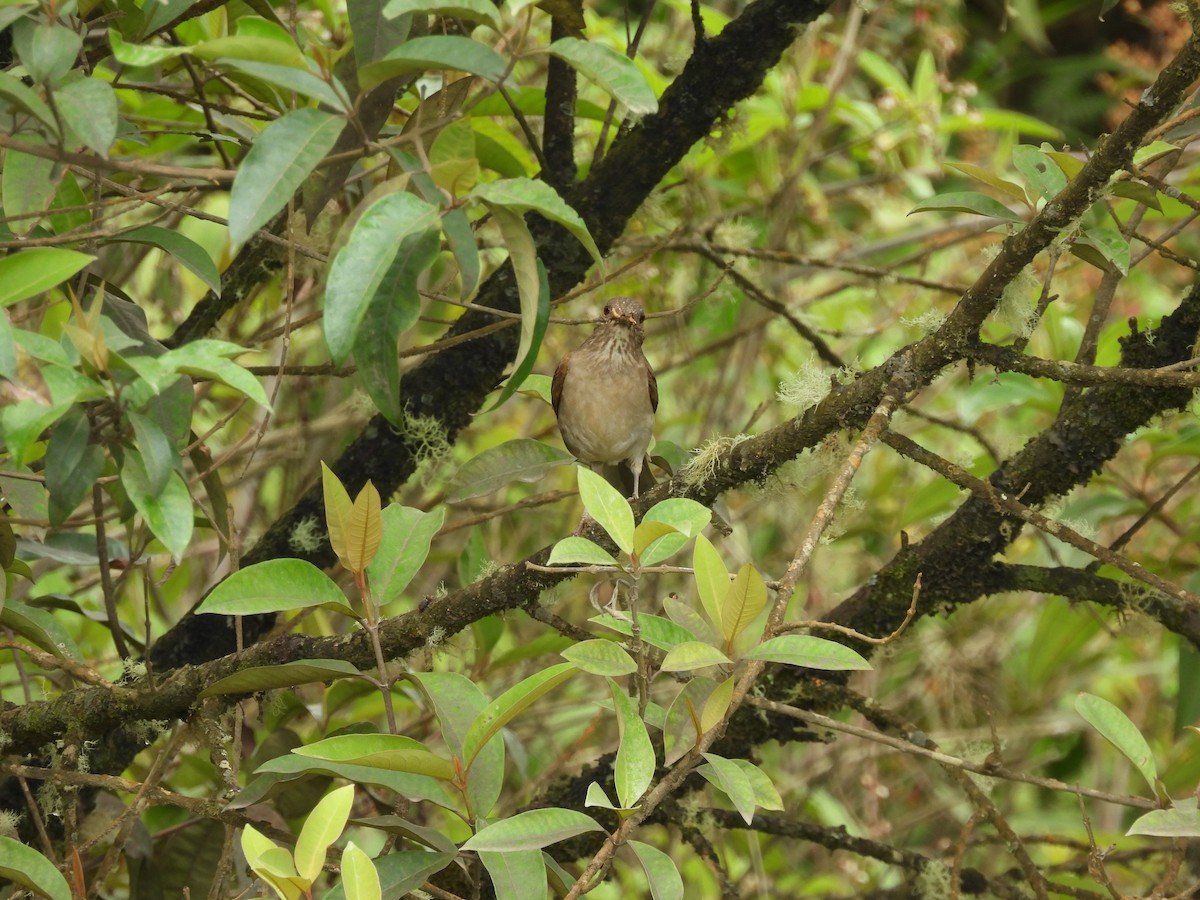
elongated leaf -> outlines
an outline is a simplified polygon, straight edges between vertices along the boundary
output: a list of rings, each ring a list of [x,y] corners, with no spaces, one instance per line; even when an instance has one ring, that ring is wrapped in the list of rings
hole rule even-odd
[[[355,788],[353,784],[334,789],[320,801],[308,816],[297,840],[294,853],[295,864],[298,875],[312,884],[320,874],[328,849],[339,836],[344,828],[353,804]]]
[[[653,778],[656,765],[654,750],[644,722],[639,715],[636,703],[610,677],[609,685],[618,720],[619,734],[619,743],[614,770],[614,777],[619,801],[623,809],[633,808],[649,786]]]
[[[304,55],[296,45],[289,40],[277,40],[270,37],[239,35],[221,37],[199,43],[191,48],[192,55],[208,60],[231,59],[257,61],[282,66],[289,66],[299,69],[306,69]]]
[[[220,277],[215,264],[208,252],[199,245],[179,232],[157,226],[143,226],[120,234],[113,240],[148,244],[162,249],[190,271],[219,297],[221,290]]]
[[[700,503],[686,498],[670,498],[656,504],[645,514],[639,527],[647,523],[660,522],[673,526],[674,532],[665,534],[656,542],[652,543],[639,553],[643,565],[653,565],[668,558],[679,550],[692,538],[698,535],[711,519],[711,511]]]
[[[37,22],[31,18],[22,18],[12,24],[12,44],[30,76],[36,81],[42,83],[55,83],[70,71],[82,46],[82,38],[76,31],[61,24]]]
[[[451,502],[459,502],[489,493],[516,481],[532,483],[541,480],[550,469],[570,461],[571,455],[544,442],[526,438],[508,441],[484,451],[465,463],[454,476],[448,489],[447,499]]]
[[[342,113],[349,113],[352,108],[344,86],[333,76],[327,81],[304,68],[258,60],[225,58],[218,60],[219,64],[267,83],[312,98]]]
[[[315,566],[305,560],[284,558],[266,561],[238,570],[217,585],[196,609],[197,613],[247,615],[322,606],[354,615],[340,587]]]
[[[1077,712],[1103,736],[1117,748],[1137,769],[1150,786],[1151,792],[1157,794],[1157,770],[1150,747],[1135,724],[1117,707],[1105,699],[1083,691],[1076,697],[1075,706]]]
[[[181,559],[193,533],[192,501],[186,485],[179,473],[173,470],[169,471],[161,489],[154,490],[146,465],[141,454],[131,449],[126,451],[124,465],[121,470],[121,481],[129,497],[152,531],[176,560]]]
[[[116,94],[108,81],[95,77],[85,77],[65,85],[55,93],[55,101],[65,122],[84,144],[101,156],[106,158],[116,136],[118,123],[118,106]]]
[[[369,299],[353,339],[353,353],[362,379],[376,407],[396,427],[403,427],[403,415],[399,394],[399,362],[397,354],[397,338],[415,323],[419,316],[421,299],[417,287],[418,280],[439,256],[440,240],[437,230],[431,228],[424,231],[404,236],[373,296]]]
[[[72,900],[72,892],[66,880],[54,865],[41,853],[12,838],[0,836],[0,877],[36,894],[54,900]]]
[[[600,475],[580,466],[578,470],[578,483],[580,495],[587,513],[604,529],[623,552],[629,554],[633,549],[634,520],[631,508],[627,500]]]
[[[740,568],[734,580],[728,587],[721,610],[721,622],[722,634],[728,643],[732,643],[764,609],[767,598],[767,590],[760,574],[751,564],[747,563]]]
[[[665,853],[643,842],[631,840],[627,844],[634,852],[646,875],[653,900],[682,900],[684,893],[683,882],[675,862]]]
[[[600,639],[592,639],[577,643],[563,651],[561,655],[580,669],[591,674],[606,676],[618,676],[637,672],[637,662],[617,644],[612,641]]]
[[[463,766],[469,768],[475,756],[499,730],[539,699],[575,675],[579,670],[570,663],[562,663],[537,672],[512,687],[495,700],[475,719],[463,742]],[[498,849],[493,846],[486,849]]]
[[[1200,837],[1200,810],[1193,808],[1154,809],[1141,816],[1133,822],[1126,834],[1160,837],[1179,838],[1191,838]]]
[[[382,511],[383,532],[379,550],[367,568],[376,602],[381,607],[399,598],[425,562],[433,540],[445,520],[445,507],[441,506],[429,513],[392,503]]]
[[[506,852],[541,848],[583,833],[603,830],[595,820],[585,814],[572,810],[560,808],[545,808],[526,811],[494,823],[482,829],[464,843],[460,849],[465,850]]]
[[[658,101],[652,89],[634,62],[606,45],[567,37],[553,42],[548,49],[549,53],[563,60],[601,88],[626,108],[633,116],[645,116],[658,110]]]
[[[250,667],[218,680],[203,690],[199,696],[202,698],[226,694],[255,693],[303,684],[327,681],[346,677],[367,678],[356,667],[345,661],[333,659],[312,659],[269,666]]]
[[[41,649],[60,658],[78,660],[82,659],[79,650],[70,634],[56,618],[48,611],[24,604],[9,597],[0,609],[0,624],[28,640]]]
[[[731,676],[716,687],[708,697],[700,714],[700,727],[701,733],[707,733],[720,722],[726,713],[731,702],[735,676]]]
[[[234,252],[285,206],[320,161],[332,148],[345,124],[344,118],[316,109],[299,109],[288,113],[270,124],[258,137],[238,169],[231,191],[229,217],[230,241]]]
[[[45,458],[45,482],[49,495],[49,515],[51,524],[56,525],[65,520],[89,491],[103,468],[105,456],[101,447],[90,443],[91,428],[90,423],[80,407],[72,406],[51,432]]]
[[[124,65],[135,67],[151,66],[172,58],[189,53],[189,48],[154,45],[143,45],[127,43],[117,29],[109,28],[108,33],[109,45],[116,60]]]
[[[193,341],[161,355],[156,362],[163,369],[216,380],[240,392],[264,408],[269,408],[269,400],[257,378],[241,366],[231,361],[225,357],[246,352],[242,347],[218,340],[203,339]]]
[[[824,670],[870,670],[871,664],[854,650],[840,643],[807,635],[784,635],[763,642],[745,654],[744,658],[761,660]]]
[[[456,852],[399,851],[390,853],[371,862],[377,874],[383,896],[390,898],[401,898],[420,888],[430,877],[443,869],[454,860]],[[322,900],[361,900],[348,894],[345,884],[339,884],[325,894]]]
[[[382,900],[381,882],[371,857],[359,848],[351,840],[344,849],[341,861],[341,884],[347,900]]]
[[[1029,199],[1020,185],[1002,178],[989,170],[972,164],[959,162],[946,163],[947,168],[956,170],[967,176],[982,182],[1020,203],[1027,204]]]
[[[1067,179],[1054,161],[1043,151],[1031,145],[1019,145],[1013,149],[1013,164],[1039,196],[1049,200],[1067,186]]]
[[[616,566],[617,562],[607,551],[591,540],[578,536],[573,535],[558,541],[552,549],[547,565],[556,565],[572,564],[577,565],[607,565]]]
[[[662,671],[690,671],[715,665],[727,665],[733,662],[716,647],[697,641],[688,641],[671,648],[663,660],[660,667]]]
[[[500,395],[489,409],[494,409],[507,400],[519,387],[531,370],[542,342],[549,319],[549,286],[545,270],[537,256],[534,241],[521,215],[503,206],[490,205],[491,212],[501,230],[517,282],[521,311],[521,332],[516,365]]]
[[[398,735],[382,734],[351,734],[332,737],[292,750],[296,755],[350,765],[416,774],[452,782],[456,774],[453,764],[413,739]]]
[[[548,884],[546,868],[540,849],[498,851],[479,850],[479,858],[488,872],[497,900],[523,900],[530,897],[546,897]]]
[[[382,533],[381,503],[379,493],[369,479],[355,500],[346,521],[346,531],[347,553],[350,572],[361,573],[374,558],[381,542]]]
[[[287,754],[268,761],[257,768],[255,780],[233,802],[239,809],[251,805],[267,794],[277,784],[320,775],[344,778],[365,785],[376,785],[414,801],[429,801],[448,809],[455,809],[460,795],[447,782],[425,775],[335,761],[311,758],[298,755]]]
[[[759,767],[745,759],[733,759],[734,764],[740,768],[746,776],[751,786],[753,792],[755,805],[760,808],[778,811],[784,809],[783,801],[769,776]]]
[[[945,211],[970,213],[1009,222],[1024,223],[1024,218],[993,198],[981,193],[968,191],[940,194],[926,200],[911,210],[909,214],[925,211]]]
[[[717,685],[711,678],[695,677],[687,681],[668,708],[663,725],[664,765],[671,766],[696,745],[701,712],[707,700]]]
[[[489,46],[465,37],[435,35],[414,38],[406,41],[382,59],[359,68],[358,78],[361,89],[368,90],[386,80],[405,74],[433,69],[442,69],[464,71],[498,84],[504,77],[507,67],[505,59]]]
[[[58,179],[54,174],[54,161],[8,148],[3,155],[3,170],[0,174],[3,206],[6,215],[18,216],[10,226],[14,234],[25,235],[38,226],[49,209],[58,189]]]
[[[423,234],[436,224],[438,213],[436,208],[411,194],[393,193],[376,200],[363,213],[355,224],[348,240],[333,260],[327,280],[324,323],[326,340],[333,358],[339,364],[343,364],[354,346],[354,342],[367,310],[388,273],[404,238],[410,234]]]
[[[696,769],[700,774],[727,794],[734,806],[748,825],[752,822],[755,805],[753,788],[744,771],[732,760],[708,752],[703,755],[709,764]]]
[[[686,641],[695,641],[695,635],[668,619],[650,614],[641,614],[639,618],[642,640],[662,650],[669,650]],[[590,621],[628,636],[632,636],[632,623],[626,618],[619,618],[606,614],[594,617]]]
[[[0,72],[0,100],[6,106],[15,107],[34,116],[54,134],[58,134],[58,125],[54,115],[50,109],[33,90],[9,74]]]
[[[486,0],[388,0],[383,9],[383,15],[389,19],[408,14],[419,14],[426,15],[437,14],[455,18],[463,18],[490,25],[497,32],[503,31],[502,21],[495,5]]]
[[[724,599],[729,590],[730,582],[728,573],[720,556],[710,541],[702,535],[697,535],[693,552],[693,564],[697,590],[704,610],[714,629],[718,632],[722,631],[721,611]]]

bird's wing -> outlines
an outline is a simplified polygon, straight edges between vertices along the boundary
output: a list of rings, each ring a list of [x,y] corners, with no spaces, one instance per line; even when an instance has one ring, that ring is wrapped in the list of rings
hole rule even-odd
[[[559,412],[568,365],[568,361],[572,355],[569,351],[563,358],[556,369],[553,377],[551,391],[551,399],[553,408],[557,417]],[[656,394],[656,389],[652,389],[652,393]]]
[[[649,396],[652,410],[657,411],[659,400],[657,381],[656,376],[652,368],[643,356],[643,362],[646,368],[648,380]],[[556,385],[557,383],[557,374],[556,376]]]

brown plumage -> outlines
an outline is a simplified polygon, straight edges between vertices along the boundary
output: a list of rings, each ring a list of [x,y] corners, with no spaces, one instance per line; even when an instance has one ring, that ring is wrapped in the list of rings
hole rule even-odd
[[[608,303],[592,335],[581,346],[565,355],[553,376],[552,401],[566,448],[581,461],[599,472],[628,496],[638,497],[646,451],[651,440],[658,395],[656,378],[642,351],[645,313],[641,304],[631,297],[617,297]],[[648,487],[655,482],[647,469],[644,479]]]

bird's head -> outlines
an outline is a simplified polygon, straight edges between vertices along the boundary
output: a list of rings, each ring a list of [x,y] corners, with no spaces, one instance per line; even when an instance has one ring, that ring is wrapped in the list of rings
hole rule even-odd
[[[612,323],[628,327],[637,332],[641,332],[645,316],[644,308],[640,302],[631,297],[618,297],[609,301],[604,308],[601,323]]]

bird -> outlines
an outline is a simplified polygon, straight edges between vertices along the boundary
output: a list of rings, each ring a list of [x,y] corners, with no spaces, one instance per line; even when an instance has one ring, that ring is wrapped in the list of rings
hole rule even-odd
[[[645,310],[639,300],[624,295],[608,301],[592,334],[576,349],[564,355],[553,376],[551,398],[563,440],[569,452],[620,489],[626,497],[638,498],[640,485],[653,486],[653,476],[643,468],[652,434],[658,402],[657,379],[643,352]]]

